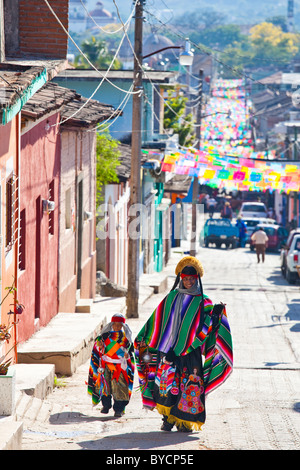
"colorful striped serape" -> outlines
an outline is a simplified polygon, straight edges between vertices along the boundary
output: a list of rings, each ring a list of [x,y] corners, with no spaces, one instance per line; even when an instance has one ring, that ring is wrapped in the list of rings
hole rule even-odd
[[[135,339],[135,348],[136,360],[143,405],[151,409],[155,408],[162,414],[168,416],[168,422],[182,423],[191,428],[200,429],[205,420],[205,396],[224,382],[231,372],[233,363],[231,334],[226,313],[225,306],[217,319],[212,318],[213,304],[207,296],[195,295],[184,295],[183,300],[177,290],[172,290],[161,302],[150,317]],[[163,364],[163,357],[168,351],[170,343],[176,356],[176,370],[173,386],[170,386],[167,375],[168,373]],[[139,349],[139,343],[144,340],[152,356],[152,361],[148,364],[143,363],[142,357],[143,349]],[[180,323],[177,330],[174,326],[176,321],[176,305],[178,301],[182,302]],[[159,375],[163,375],[164,385],[160,384]],[[202,365],[202,354],[204,358],[204,365]],[[174,370],[170,369],[170,374],[174,374]],[[167,387],[168,393],[164,393]],[[194,393],[189,393],[190,389]]]
[[[105,381],[104,370],[107,366],[112,373],[112,380],[114,379],[118,382],[121,373],[124,376],[125,382],[128,386],[129,399],[130,399],[133,387],[134,369],[134,357],[133,353],[129,351],[129,358],[125,359],[125,352],[130,348],[130,344],[123,331],[106,333],[102,336],[98,336],[95,341],[92,352],[89,370],[88,383],[88,394],[92,396],[92,404],[97,405],[100,401],[102,395],[107,395],[107,389],[109,389]]]

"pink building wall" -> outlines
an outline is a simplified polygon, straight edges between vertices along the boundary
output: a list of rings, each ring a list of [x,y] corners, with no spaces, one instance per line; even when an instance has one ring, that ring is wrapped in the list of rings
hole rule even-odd
[[[96,274],[95,207],[95,133],[64,127],[61,131],[61,174],[60,197],[59,278],[59,312],[75,312],[76,292],[79,298],[91,299],[95,297]],[[80,261],[81,265],[80,269],[78,253],[81,253]],[[81,224],[80,222],[79,211],[81,211]]]
[[[25,306],[25,310],[18,332],[20,342],[26,340],[39,328],[46,325],[58,311],[58,245],[59,223],[59,182],[60,160],[60,136],[57,132],[58,115],[56,114],[46,120],[42,121],[23,134],[21,138],[20,189],[21,194],[20,205],[20,215],[25,217],[24,230],[20,235],[21,250],[21,256],[25,254],[24,267],[19,270],[18,287],[18,294]],[[50,213],[43,211],[43,200],[53,200],[56,208]],[[51,125],[50,129],[45,128],[47,122]]]

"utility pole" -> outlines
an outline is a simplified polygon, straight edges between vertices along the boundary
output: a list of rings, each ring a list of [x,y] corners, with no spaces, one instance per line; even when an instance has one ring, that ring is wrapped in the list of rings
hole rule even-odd
[[[132,223],[137,216],[137,205],[141,203],[141,190],[140,186],[141,170],[141,136],[142,92],[142,71],[141,66],[143,58],[142,53],[143,29],[143,6],[146,0],[139,0],[135,8],[135,30],[134,47],[135,55],[134,60],[133,91],[140,91],[133,95],[132,120],[131,157],[130,197],[129,208],[128,271],[128,278],[127,282],[128,286],[126,305],[127,309],[126,313],[128,318],[138,318],[139,314],[138,310],[139,290],[139,264],[140,234],[141,226]],[[130,227],[135,226],[135,232],[131,233]]]
[[[198,177],[194,176],[193,178],[192,197],[192,228],[191,241],[190,256],[196,256],[197,252],[197,246],[198,242],[197,237],[197,214],[198,192]],[[199,82],[199,104],[197,108],[196,128],[197,148],[200,151],[201,133],[201,125],[202,107],[203,85],[203,71],[204,70],[200,69],[199,74],[200,81]]]

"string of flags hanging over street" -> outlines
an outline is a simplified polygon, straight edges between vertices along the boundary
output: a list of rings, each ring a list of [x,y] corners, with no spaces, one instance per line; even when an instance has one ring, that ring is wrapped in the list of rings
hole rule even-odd
[[[201,149],[197,150],[192,148],[166,152],[161,163],[161,171],[170,172],[177,174],[198,177],[201,184],[205,184],[220,189],[225,187],[229,190],[249,191],[258,191],[275,190],[287,192],[299,190],[300,184],[300,163],[275,160],[276,156],[275,150],[269,150],[268,153],[255,151],[249,135],[249,109],[251,104],[247,97],[245,86],[242,80],[217,80],[212,91],[212,95],[206,107],[205,117],[201,120]]]

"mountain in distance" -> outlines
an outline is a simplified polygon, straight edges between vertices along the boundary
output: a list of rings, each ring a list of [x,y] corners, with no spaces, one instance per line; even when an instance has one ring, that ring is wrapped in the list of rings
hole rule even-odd
[[[261,22],[270,17],[287,15],[287,10],[288,0],[283,0],[276,2],[273,0],[215,0],[214,2],[202,0],[196,4],[194,2],[186,3],[181,0],[149,0],[149,2],[146,1],[145,8],[154,13],[158,18],[163,10],[163,18],[164,22],[168,21],[172,22],[173,14],[175,17],[196,11],[198,9],[202,10],[209,9],[219,13],[222,13],[225,17],[224,23],[229,24],[235,23],[240,24],[245,24]],[[129,14],[133,7],[133,0],[115,0],[123,19]],[[111,12],[117,12],[113,0],[101,0],[105,9]],[[294,11],[295,17],[300,16],[300,2],[294,1]],[[88,8],[90,12],[95,6],[98,0],[87,0]]]

